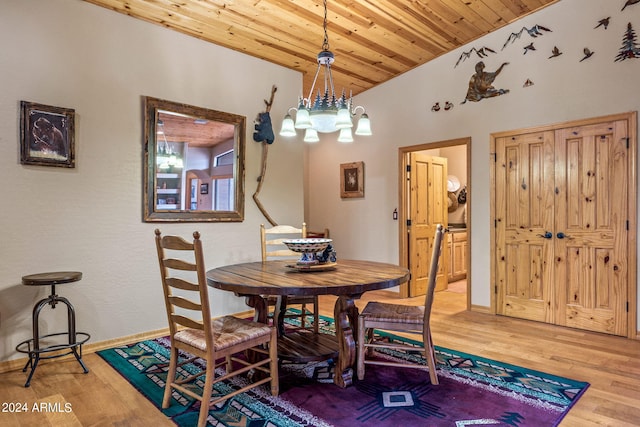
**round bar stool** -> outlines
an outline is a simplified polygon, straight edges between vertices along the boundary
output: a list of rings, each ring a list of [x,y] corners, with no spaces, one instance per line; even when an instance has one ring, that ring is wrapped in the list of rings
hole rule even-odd
[[[65,271],[67,272],[51,272],[28,275],[22,277],[22,284],[29,286],[51,286],[51,293],[48,297],[41,300],[34,306],[32,317],[33,338],[24,341],[16,346],[16,351],[28,354],[29,359],[23,369],[24,373],[30,367],[32,367],[24,387],[29,387],[33,375],[40,360],[56,358],[73,354],[85,373],[89,372],[82,360],[82,345],[90,338],[89,334],[76,331],[74,306],[64,297],[58,296],[55,289],[56,285],[79,281],[83,277],[81,272]],[[58,303],[66,304],[67,308],[67,319],[68,327],[66,332],[48,334],[40,337],[39,332],[39,316],[43,306],[49,304],[53,310]],[[55,344],[40,348],[40,340],[44,338],[61,335],[68,335],[68,343]],[[56,352],[56,354],[42,356],[42,354]],[[61,353],[59,352],[67,349],[70,351]]]

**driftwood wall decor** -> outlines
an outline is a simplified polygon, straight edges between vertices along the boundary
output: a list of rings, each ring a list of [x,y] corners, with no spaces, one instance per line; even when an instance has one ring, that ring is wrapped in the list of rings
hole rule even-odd
[[[264,182],[267,168],[268,150],[269,146],[273,143],[273,130],[271,127],[271,123],[269,114],[277,87],[272,85],[271,95],[269,101],[265,100],[265,113],[260,113],[258,117],[259,122],[256,126],[254,136],[254,140],[262,145],[261,168],[261,172],[257,179],[258,185],[252,197],[258,208],[272,226],[276,226],[277,224],[268,213],[258,197]]]

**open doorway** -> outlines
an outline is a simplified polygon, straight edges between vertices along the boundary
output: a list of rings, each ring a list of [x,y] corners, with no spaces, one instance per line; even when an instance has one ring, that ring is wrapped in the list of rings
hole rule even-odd
[[[466,293],[467,310],[470,306],[471,296],[471,281],[469,276],[470,256],[471,220],[470,209],[471,187],[469,178],[471,174],[470,162],[471,154],[470,137],[451,140],[434,142],[399,148],[399,207],[398,211],[399,231],[400,264],[411,270],[412,249],[410,242],[411,225],[409,220],[411,215],[412,188],[410,184],[410,168],[412,156],[421,153],[447,159],[447,193],[445,202],[448,208],[447,225],[450,231],[447,235],[445,251],[447,256],[442,258],[446,265],[448,283],[451,283],[451,292]],[[410,283],[402,285],[400,290],[402,298],[411,296]],[[425,185],[434,185],[426,181]]]

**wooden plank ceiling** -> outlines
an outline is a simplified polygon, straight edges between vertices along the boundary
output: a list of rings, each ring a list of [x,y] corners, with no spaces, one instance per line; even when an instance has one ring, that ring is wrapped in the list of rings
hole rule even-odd
[[[327,0],[327,27],[330,49],[335,55],[335,61],[332,68],[336,91],[347,90],[355,95],[427,62],[559,0]],[[322,0],[84,0],[91,3],[178,31],[304,73],[304,94],[308,94],[316,70],[317,54],[322,50],[324,9]]]

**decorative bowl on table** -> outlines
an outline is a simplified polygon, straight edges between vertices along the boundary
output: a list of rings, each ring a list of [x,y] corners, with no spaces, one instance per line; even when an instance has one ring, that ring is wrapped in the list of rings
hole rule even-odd
[[[302,271],[320,271],[334,267],[336,261],[335,252],[331,245],[332,239],[320,238],[306,238],[302,239],[293,239],[283,240],[283,243],[293,252],[301,253],[300,259],[293,265],[288,265],[287,267]]]
[[[299,253],[312,253],[323,252],[332,241],[332,239],[320,238],[302,238],[300,239],[289,239],[283,240],[283,243],[292,251]]]

